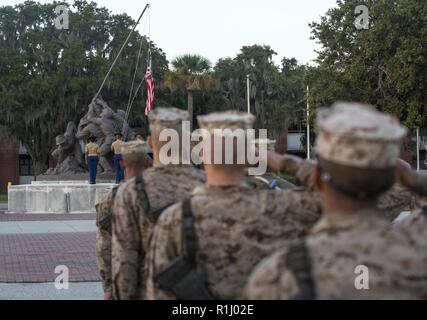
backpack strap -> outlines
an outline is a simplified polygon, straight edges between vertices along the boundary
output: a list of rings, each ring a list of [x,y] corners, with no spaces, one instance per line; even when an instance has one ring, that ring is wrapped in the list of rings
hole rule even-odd
[[[213,300],[214,298],[206,283],[197,270],[196,253],[197,255],[197,237],[194,225],[194,217],[192,212],[191,198],[183,201],[182,206],[182,240],[185,254],[177,258],[164,269],[155,275],[154,279],[157,285],[163,290],[170,291],[180,300]]]
[[[114,186],[112,190],[112,200],[114,201],[115,198],[117,194],[119,188],[118,186]]]
[[[135,191],[137,195],[137,199],[140,204],[143,208],[145,213],[147,214],[151,209],[151,207],[148,196],[145,189],[145,184],[142,175],[140,175],[135,178]]]
[[[305,238],[292,244],[289,249],[286,259],[287,259],[286,263],[294,275],[300,290],[298,294],[290,298],[290,300],[316,300],[316,292],[315,283],[313,278],[312,267],[312,263],[309,251]]]
[[[164,211],[173,205],[175,203],[170,203],[165,206],[155,210],[151,210],[147,212],[146,211],[146,216],[147,216],[149,220],[155,223],[160,217],[160,216],[163,212]]]
[[[135,190],[137,194],[138,200],[140,204],[144,209],[144,211],[146,216],[151,222],[156,223],[159,218],[162,212],[174,204],[173,202],[168,204],[167,205],[157,209],[152,208],[145,188],[145,184],[142,176],[137,176],[135,180]]]
[[[194,218],[191,206],[191,198],[188,198],[183,201],[182,208],[182,231],[184,248],[185,250],[187,259],[191,266],[196,267],[197,242],[197,238],[194,226]]]
[[[111,206],[108,211],[106,215],[99,217],[97,214],[98,224],[100,228],[100,229],[106,231],[111,237],[112,233],[112,221],[113,217],[112,210],[112,206]],[[114,203],[114,200],[117,194],[118,188],[118,186],[114,186],[112,190],[112,204]]]

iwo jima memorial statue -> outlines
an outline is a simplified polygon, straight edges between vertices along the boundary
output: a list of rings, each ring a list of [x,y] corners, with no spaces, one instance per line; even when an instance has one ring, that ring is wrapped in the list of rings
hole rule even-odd
[[[136,23],[121,47],[98,91],[89,105],[87,113],[82,117],[77,127],[72,121],[68,123],[65,133],[56,137],[56,148],[51,154],[57,161],[56,167],[49,170],[30,185],[10,186],[8,193],[8,213],[95,213],[95,205],[106,196],[115,185],[112,181],[114,176],[113,156],[111,146],[115,139],[115,133],[122,132],[124,141],[134,140],[134,134],[127,122],[127,117],[130,112],[133,103],[145,80],[145,77],[133,91],[144,37],[141,37],[140,49],[133,79],[126,111],[121,110],[115,111],[102,99],[101,93],[104,86],[120,56],[144,14],[149,7],[148,3]],[[99,183],[91,186],[88,181],[88,172],[83,153],[85,144],[90,136],[95,136],[100,147],[100,156],[98,169],[100,181],[108,181],[108,183]],[[151,55],[149,47],[147,63],[147,69],[151,67]]]
[[[65,133],[56,137],[56,142],[57,148],[52,152],[52,156],[57,160],[57,166],[48,170],[44,175],[64,176],[74,177],[79,174],[86,174],[87,168],[84,158],[83,149],[84,144],[90,136],[95,136],[100,147],[99,171],[101,180],[103,175],[109,175],[111,180],[114,173],[113,159],[113,155],[111,151],[111,146],[115,138],[115,133],[119,132],[123,132],[123,140],[128,141],[134,139],[134,133],[130,128],[126,120],[126,112],[123,110],[114,111],[100,96],[89,105],[89,109],[85,116],[81,119],[77,129],[73,122],[69,122]]]

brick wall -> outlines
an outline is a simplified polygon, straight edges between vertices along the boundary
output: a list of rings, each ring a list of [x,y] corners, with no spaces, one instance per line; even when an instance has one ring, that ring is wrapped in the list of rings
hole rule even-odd
[[[12,181],[12,184],[19,184],[19,146],[13,143],[8,142],[4,138],[0,140],[0,192],[7,192],[7,183]]]

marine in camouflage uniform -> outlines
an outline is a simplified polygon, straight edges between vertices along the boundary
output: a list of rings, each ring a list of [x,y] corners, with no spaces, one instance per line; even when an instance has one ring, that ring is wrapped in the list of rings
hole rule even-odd
[[[294,184],[284,179],[275,173],[271,170],[267,170],[267,172],[260,176],[252,176],[248,175],[246,179],[248,184],[252,185],[254,187],[259,189],[282,190],[287,190],[297,188]],[[258,149],[263,146],[269,151],[274,151],[276,142],[268,139],[258,139],[253,142],[254,146]]]
[[[112,288],[111,273],[111,223],[112,207],[118,187],[114,187],[114,189],[109,193],[105,199],[96,205],[96,224],[97,228],[96,241],[96,252],[98,268],[102,282],[105,297],[108,301],[111,297]]]
[[[421,178],[413,187],[403,181],[399,181],[393,185],[394,186],[380,197],[377,206],[381,215],[391,222],[395,220],[398,215],[413,208],[420,208],[417,204],[416,190],[415,186],[421,184]],[[273,152],[268,152],[268,166],[275,171],[280,171],[295,178],[297,186],[300,188],[306,188],[309,190],[313,190],[311,175],[313,168],[317,165],[317,161],[309,160],[305,160],[295,156],[286,154],[284,155],[280,155]]]
[[[113,205],[119,187],[115,186],[105,199],[96,205],[96,223],[97,227],[96,246],[96,253],[99,271],[102,282],[104,293],[104,298],[109,301],[112,297],[112,269],[111,265],[112,257],[112,246],[111,242],[112,236],[112,227]],[[144,160],[145,154],[144,152],[139,160],[136,159],[137,164],[132,167],[127,164],[127,170],[125,170],[125,175],[126,179],[130,179],[136,175],[140,175],[142,171],[142,167],[148,159]],[[137,141],[135,142],[123,143],[123,150],[125,157],[137,150],[144,151],[142,142]],[[126,168],[126,167],[123,161],[122,166]]]
[[[342,103],[332,106],[330,109],[319,111],[317,124],[319,133],[316,145],[319,162],[314,174],[313,180],[322,197],[325,209],[322,217],[306,239],[288,245],[258,266],[248,282],[246,296],[252,299],[427,299],[427,287],[426,250],[416,236],[390,228],[389,222],[379,214],[376,202],[380,194],[393,184],[400,147],[406,131],[395,119],[383,114],[368,106]]]
[[[209,156],[204,154],[204,161],[208,179],[208,183],[195,189],[190,198],[167,209],[162,215],[156,225],[151,245],[149,263],[149,277],[147,287],[147,298],[152,299],[242,299],[244,286],[251,271],[257,262],[284,244],[287,240],[302,237],[320,216],[320,199],[311,192],[303,190],[286,191],[261,190],[246,186],[245,166],[235,162],[231,165],[212,164],[206,163]],[[199,117],[199,126],[211,134],[214,129],[248,129],[252,127],[254,117],[245,113],[227,112]],[[212,148],[217,152],[217,145]]]
[[[394,227],[401,229],[406,228],[411,231],[415,231],[414,233],[422,232],[420,236],[421,238],[423,233],[427,242],[427,237],[424,232],[427,232],[427,175],[413,171],[408,164],[401,164],[398,175],[398,179],[416,194],[411,204],[411,211],[405,212],[403,217],[399,216],[394,223]]]
[[[149,116],[151,135],[148,140],[153,151],[154,167],[144,171],[143,175],[130,180],[122,185],[118,193],[114,206],[113,233],[113,284],[114,298],[122,300],[145,299],[146,268],[145,262],[153,227],[158,217],[165,208],[187,197],[194,188],[204,183],[205,179],[205,173],[189,165],[162,165],[159,152],[163,145],[159,140],[159,134],[164,129],[174,129],[181,133],[182,121],[188,121],[189,117],[187,112],[173,108],[155,108]]]

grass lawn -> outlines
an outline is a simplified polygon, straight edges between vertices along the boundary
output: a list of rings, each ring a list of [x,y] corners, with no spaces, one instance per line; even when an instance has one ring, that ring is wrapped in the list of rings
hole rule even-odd
[[[7,193],[0,193],[0,202],[6,202],[8,201],[8,197]]]

